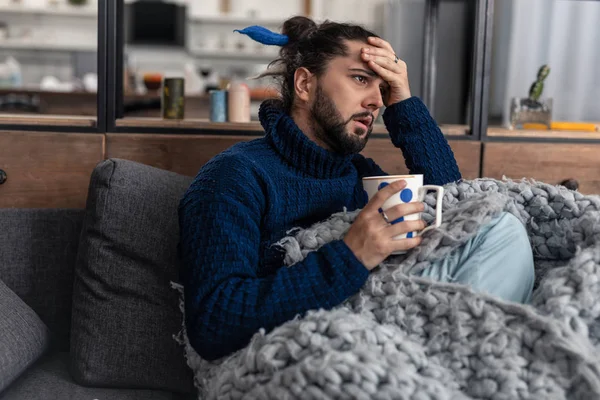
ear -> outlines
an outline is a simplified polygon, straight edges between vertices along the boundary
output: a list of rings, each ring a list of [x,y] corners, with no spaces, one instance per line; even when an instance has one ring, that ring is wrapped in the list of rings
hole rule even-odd
[[[308,102],[311,97],[311,93],[314,86],[313,82],[314,74],[310,72],[307,68],[301,67],[296,70],[294,76],[294,89],[296,98],[304,102]]]

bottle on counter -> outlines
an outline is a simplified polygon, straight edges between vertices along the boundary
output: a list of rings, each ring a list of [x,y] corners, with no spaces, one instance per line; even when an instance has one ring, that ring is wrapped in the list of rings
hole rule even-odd
[[[227,122],[227,91],[223,90],[209,90],[210,104],[210,122]]]
[[[246,122],[250,122],[251,118],[250,113],[250,90],[248,85],[244,83],[234,81],[229,84],[227,88],[228,116],[228,121],[241,123]]]
[[[0,63],[0,87],[20,88],[23,84],[21,67],[19,63],[16,59],[9,55],[4,63]]]
[[[164,78],[162,84],[161,102],[162,118],[167,119],[184,119],[185,101],[185,78],[171,77],[169,78]]]

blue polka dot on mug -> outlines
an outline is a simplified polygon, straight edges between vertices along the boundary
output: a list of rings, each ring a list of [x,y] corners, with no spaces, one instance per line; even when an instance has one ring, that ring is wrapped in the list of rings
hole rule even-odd
[[[400,198],[403,203],[410,203],[413,197],[413,193],[411,189],[409,188],[404,188],[400,193]]]

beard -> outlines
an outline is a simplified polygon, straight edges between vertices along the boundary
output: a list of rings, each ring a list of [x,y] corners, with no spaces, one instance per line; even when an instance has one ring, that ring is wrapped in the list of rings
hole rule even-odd
[[[314,103],[310,110],[311,116],[311,124],[315,136],[329,147],[331,151],[343,155],[357,154],[364,149],[372,132],[374,117],[372,113],[368,112],[357,113],[353,115],[345,121],[331,99],[325,94],[319,85],[316,90]],[[352,132],[347,131],[346,126],[354,119],[370,117],[372,122],[365,133],[365,129],[357,128]]]

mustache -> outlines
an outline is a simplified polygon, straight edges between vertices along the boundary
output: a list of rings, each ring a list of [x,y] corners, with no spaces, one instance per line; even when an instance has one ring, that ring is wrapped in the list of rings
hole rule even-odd
[[[363,112],[352,115],[347,121],[345,121],[344,125],[348,124],[351,121],[355,119],[370,117],[371,117],[371,121],[370,126],[372,126],[374,124],[375,120],[375,118],[372,112],[370,112],[366,111],[368,112]]]

